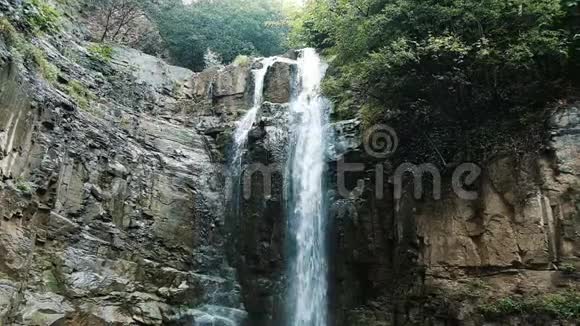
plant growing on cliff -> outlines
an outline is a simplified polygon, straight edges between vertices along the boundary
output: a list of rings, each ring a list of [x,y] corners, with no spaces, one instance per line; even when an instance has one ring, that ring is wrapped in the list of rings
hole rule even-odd
[[[16,180],[15,185],[16,189],[25,194],[31,194],[33,190],[34,186],[32,183],[27,181],[21,177],[18,177]]]
[[[239,55],[234,59],[233,64],[237,66],[246,67],[250,65],[251,63],[251,59],[249,56],[243,55]]]
[[[89,56],[94,59],[103,62],[108,62],[112,59],[114,50],[112,46],[108,44],[102,43],[94,43],[89,46],[87,50],[88,50]]]
[[[60,25],[61,15],[55,8],[51,6],[44,0],[27,0],[24,4],[24,14],[26,19],[26,23],[31,27],[34,32],[45,32],[49,33],[59,31]]]
[[[401,137],[410,139],[409,147],[416,146],[405,160],[423,160],[432,156],[433,149],[421,149],[426,138],[436,144],[447,162],[469,150],[474,151],[472,160],[496,154],[499,149],[512,150],[506,143],[510,142],[517,130],[526,130],[533,126],[534,131],[528,132],[541,138],[541,110],[566,87],[571,52],[569,46],[570,34],[561,24],[567,13],[560,0],[528,0],[514,1],[492,0],[397,0],[319,0],[309,2],[304,11],[294,22],[291,38],[295,47],[309,46],[318,48],[325,54],[331,66],[323,88],[326,95],[333,101],[342,119],[362,115],[366,126],[387,122],[398,130]],[[528,139],[529,148],[537,150],[536,139]],[[530,152],[518,147],[519,152]]]
[[[81,109],[88,110],[90,103],[96,96],[82,84],[76,80],[71,80],[67,88],[67,92],[74,100],[78,104]]]
[[[48,61],[43,51],[31,45],[26,52],[26,56],[32,60],[36,65],[40,73],[44,79],[52,83],[56,81],[58,76],[59,71],[57,67],[49,62]]]
[[[16,60],[21,63],[23,59],[32,63],[37,67],[38,71],[44,79],[52,83],[56,81],[59,71],[57,67],[48,61],[44,52],[30,43],[19,33],[17,31],[7,19],[0,19],[0,33],[9,47]]]
[[[568,274],[572,274],[576,272],[576,266],[570,263],[564,263],[560,265],[559,268],[563,273]]]
[[[8,46],[14,46],[19,40],[19,36],[17,31],[7,18],[1,18],[0,21],[0,33],[2,36],[5,42]]]
[[[541,295],[530,297],[524,297],[518,296],[502,298],[493,302],[481,305],[479,309],[482,314],[488,318],[495,319],[512,315],[520,315],[524,314],[531,315],[547,315],[558,318],[569,320],[574,320],[580,318],[580,293],[574,290],[569,290],[564,292]]]

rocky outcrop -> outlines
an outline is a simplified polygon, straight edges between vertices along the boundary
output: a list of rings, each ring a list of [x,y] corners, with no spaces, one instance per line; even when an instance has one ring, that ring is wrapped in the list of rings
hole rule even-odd
[[[252,106],[252,94],[250,94],[251,87],[250,86],[251,80],[250,67],[244,66],[231,65],[220,69],[215,68],[207,70],[197,74],[193,80],[193,93],[196,99],[209,100],[213,116],[226,116],[228,121],[237,121],[240,117],[239,113],[247,110],[248,106]],[[217,127],[216,124],[211,127]]]
[[[294,85],[296,82],[297,68],[297,64],[287,61],[280,61],[274,63],[265,76],[264,99],[272,103],[289,103],[292,94],[292,90],[295,89]]]
[[[577,130],[580,123],[576,104],[553,113],[551,121],[552,138],[548,143],[550,150],[541,155],[528,155],[518,158],[508,154],[494,158],[483,166],[483,172],[473,189],[479,194],[475,200],[460,199],[451,189],[451,172],[443,172],[443,192],[440,200],[435,200],[427,189],[421,199],[413,197],[413,180],[407,180],[403,197],[398,201],[393,194],[393,168],[389,160],[382,162],[367,156],[351,120],[336,124],[337,152],[347,162],[366,162],[363,172],[347,174],[346,183],[352,190],[360,179],[367,184],[351,198],[336,197],[330,218],[335,222],[334,232],[333,265],[336,325],[420,325],[443,324],[479,325],[495,321],[499,325],[541,325],[557,322],[566,323],[565,304],[577,305],[579,256],[577,230],[579,212],[578,199],[578,161],[579,142]],[[384,197],[377,191],[376,170],[385,171],[388,181],[382,189]],[[425,185],[433,186],[424,180]]]
[[[577,205],[576,194],[578,187],[577,162],[577,109],[572,106],[554,114],[551,120],[552,138],[548,145],[551,149],[541,155],[516,156],[505,154],[486,162],[476,184],[469,189],[478,193],[476,200],[461,199],[452,190],[451,176],[454,166],[442,171],[442,199],[434,200],[428,188],[422,198],[413,198],[413,181],[406,179],[402,199],[395,200],[393,184],[394,162],[375,158],[365,152],[360,120],[337,121],[333,126],[334,143],[329,150],[330,180],[337,180],[337,166],[339,159],[364,165],[361,171],[346,174],[345,183],[349,189],[356,189],[351,196],[342,196],[336,186],[328,194],[332,203],[329,220],[331,224],[332,325],[410,325],[455,324],[476,325],[506,320],[505,324],[533,325],[559,321],[565,323],[565,318],[551,304],[555,299],[563,305],[575,303],[567,294],[576,291],[578,257],[577,250]],[[285,247],[286,221],[283,172],[271,173],[274,166],[279,172],[285,169],[288,141],[288,105],[265,102],[258,122],[250,133],[244,168],[252,177],[234,232],[235,249],[234,260],[238,270],[245,306],[249,313],[249,325],[275,325],[283,323],[286,260]],[[283,93],[288,85],[283,82],[272,83],[266,78],[265,99]],[[518,300],[535,300],[522,303],[517,307],[529,307],[530,311],[512,311],[500,305]],[[376,186],[377,171],[381,172],[385,181],[381,198]],[[270,192],[263,192],[268,182],[258,168],[266,168],[272,178]],[[280,102],[289,99],[292,94],[282,96]]]
[[[227,262],[223,229],[224,201],[221,158],[214,137],[206,133],[212,126],[234,124],[229,117],[215,112],[229,110],[237,114],[238,107],[215,107],[216,94],[201,100],[195,91],[201,77],[186,69],[170,66],[158,59],[131,49],[116,48],[110,61],[95,57],[75,35],[65,30],[57,36],[46,35],[26,40],[59,72],[56,80],[45,80],[34,62],[19,59],[21,49],[10,48],[1,40],[0,148],[0,325],[62,325],[66,324],[115,325],[195,325],[239,323],[246,317],[236,272]],[[245,78],[249,70],[236,68],[236,77],[212,81],[222,96],[243,96]]]
[[[168,65],[159,59],[129,48],[115,48],[111,60],[94,55],[89,44],[79,40],[82,28],[26,40],[58,71],[56,80],[47,81],[33,62],[19,61],[19,50],[2,45],[0,114],[0,324],[19,325],[62,325],[66,324],[117,325],[226,325],[247,323],[254,326],[271,324],[278,317],[283,285],[283,222],[282,175],[276,175],[271,196],[256,195],[244,203],[244,215],[256,218],[241,218],[235,239],[228,238],[225,216],[224,169],[230,135],[238,119],[251,105],[254,85],[250,66],[229,66],[197,73]],[[267,102],[260,111],[260,122],[251,133],[246,162],[284,165],[287,115],[294,65],[289,61],[275,65],[265,84],[265,96],[280,103]],[[239,245],[237,254],[227,257],[226,249],[233,243]],[[19,2],[10,2],[14,12],[18,12]],[[69,22],[74,29],[78,22]]]

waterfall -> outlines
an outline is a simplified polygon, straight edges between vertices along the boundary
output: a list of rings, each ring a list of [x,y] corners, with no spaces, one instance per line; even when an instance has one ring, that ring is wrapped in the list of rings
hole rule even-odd
[[[256,119],[257,114],[263,102],[263,90],[265,77],[269,67],[276,61],[277,57],[272,57],[264,59],[264,60],[260,69],[253,70],[254,80],[254,86],[253,103],[252,107],[244,116],[236,128],[234,135],[234,150],[232,160],[234,161],[241,161],[241,155],[247,141],[248,135]]]
[[[243,155],[248,138],[249,133],[253,126],[263,101],[263,94],[265,77],[269,67],[278,59],[275,57],[263,59],[261,68],[252,71],[254,79],[254,90],[252,107],[243,117],[238,124],[233,136],[233,143],[230,154],[228,165],[228,171],[229,177],[226,184],[227,189],[229,210],[228,215],[232,217],[237,218],[239,214],[239,206],[241,195],[241,184],[242,162]],[[237,226],[237,223],[232,224]]]
[[[252,108],[245,114],[236,127],[233,137],[233,143],[230,152],[227,169],[228,173],[228,178],[226,179],[227,209],[226,215],[233,220],[228,222],[230,235],[237,230],[241,196],[241,187],[243,155],[245,150],[249,134],[255,122],[262,104],[265,78],[269,67],[279,59],[273,56],[272,58],[265,58],[262,62],[262,66],[258,69],[253,69],[254,89]],[[216,320],[216,326],[218,318],[222,321],[219,325],[240,325],[239,316],[236,318],[232,318],[223,313],[223,311],[229,312],[233,311],[237,315],[237,310],[219,308],[219,309],[212,308],[209,312],[211,319],[207,320]],[[230,236],[233,240],[236,237]],[[235,248],[235,242],[232,247]],[[201,322],[201,325],[207,325]],[[214,325],[213,323],[208,325]],[[227,321],[227,323],[222,322]]]
[[[292,326],[327,326],[327,293],[328,283],[327,278],[326,229],[325,180],[326,129],[329,107],[328,101],[320,94],[320,85],[325,73],[327,66],[313,49],[304,49],[297,62],[299,81],[290,104],[290,142],[288,150],[288,171],[285,179],[288,210],[289,228],[288,236],[292,247],[289,260],[289,286],[287,323]],[[253,71],[255,88],[252,107],[239,123],[233,137],[233,145],[229,163],[229,215],[238,219],[241,196],[241,181],[243,157],[249,134],[258,116],[263,100],[264,79],[269,67],[278,61],[297,63],[295,61],[283,58],[274,57],[265,59],[262,67]],[[238,223],[234,219],[229,232],[236,232]]]
[[[300,80],[298,92],[290,104],[292,136],[290,151],[288,178],[290,182],[288,191],[289,201],[289,235],[294,248],[290,264],[290,288],[288,305],[290,326],[327,326],[327,273],[328,267],[326,249],[326,235],[325,182],[324,173],[325,167],[326,133],[325,129],[329,108],[328,101],[320,94],[320,85],[327,67],[313,49],[304,49],[298,60],[298,68]]]

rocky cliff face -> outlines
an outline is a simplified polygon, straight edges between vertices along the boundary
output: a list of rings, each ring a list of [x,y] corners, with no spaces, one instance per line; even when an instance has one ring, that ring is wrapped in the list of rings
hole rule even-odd
[[[461,199],[452,189],[453,164],[442,170],[442,198],[433,199],[429,180],[423,180],[425,193],[421,198],[413,198],[413,178],[404,178],[403,197],[395,200],[393,161],[375,159],[366,152],[360,122],[356,120],[338,121],[333,125],[334,145],[329,154],[330,179],[336,182],[338,160],[362,164],[361,172],[344,174],[346,186],[353,190],[361,180],[365,184],[350,196],[341,196],[337,183],[332,186],[328,195],[331,200],[331,289],[333,325],[546,325],[573,325],[580,297],[578,293],[578,193],[579,113],[577,104],[571,103],[557,110],[549,110],[551,117],[547,123],[552,138],[545,141],[545,149],[539,154],[518,155],[505,153],[485,162],[477,162],[482,173],[468,189],[478,194],[474,200]],[[251,196],[243,202],[236,254],[247,308],[253,318],[251,325],[277,325],[283,321],[284,303],[285,239],[286,215],[284,209],[285,196],[281,173],[273,175],[271,195],[262,195],[264,181],[260,176],[251,180]],[[247,170],[257,163],[284,168],[287,132],[286,106],[267,102],[262,107],[261,125],[252,132],[245,161]],[[377,189],[377,172],[386,181],[381,189]],[[278,81],[283,90],[277,94],[284,94],[288,86]],[[290,67],[274,71],[293,71]]]
[[[543,325],[574,325],[577,321],[569,314],[578,303],[579,257],[578,253],[579,179],[578,161],[580,149],[578,103],[571,103],[565,107],[551,113],[552,117],[548,123],[553,138],[546,142],[547,149],[543,155],[532,154],[520,156],[504,154],[485,163],[481,162],[483,173],[472,189],[479,193],[476,200],[461,200],[451,189],[451,172],[443,170],[443,192],[441,200],[434,200],[428,190],[420,200],[413,197],[413,180],[406,179],[402,198],[395,201],[393,191],[393,167],[365,156],[361,137],[356,135],[356,120],[337,123],[339,147],[347,149],[342,156],[347,162],[366,162],[365,173],[347,175],[347,185],[354,186],[359,179],[367,180],[361,196],[354,199],[336,199],[331,219],[335,222],[334,246],[335,308],[339,325]],[[383,189],[386,199],[380,200],[376,187],[376,173],[379,168],[388,182]],[[433,186],[426,179],[424,185]]]
[[[227,149],[235,123],[251,104],[253,85],[251,66],[229,66],[196,74],[186,69],[171,66],[156,58],[128,48],[115,48],[111,58],[102,57],[94,45],[81,40],[84,32],[77,21],[66,21],[66,28],[55,34],[36,36],[17,31],[26,47],[11,45],[11,35],[4,33],[1,43],[0,145],[0,325],[225,325],[240,324],[247,319],[249,325],[270,321],[276,306],[274,297],[282,293],[277,283],[282,275],[282,242],[284,221],[273,216],[283,214],[280,194],[246,203],[243,214],[257,219],[240,219],[233,234],[226,225],[224,168],[228,153]],[[277,64],[268,73],[264,96],[276,104],[265,104],[260,117],[267,123],[251,132],[253,146],[247,155],[247,162],[284,162],[284,141],[287,134],[284,124],[293,68],[290,64]],[[42,66],[27,57],[30,51],[36,52],[44,66],[53,67],[56,75],[48,79]],[[4,11],[15,15],[22,10],[18,1],[2,2]],[[226,249],[241,245],[228,259]],[[264,237],[275,239],[272,248]]]
[[[240,288],[235,270],[228,264],[225,253],[222,160],[212,127],[231,125],[237,114],[237,107],[222,105],[244,97],[245,88],[235,83],[245,83],[249,67],[216,73],[211,81],[186,69],[170,66],[155,58],[130,49],[115,48],[111,59],[98,57],[78,36],[83,31],[66,29],[56,35],[31,36],[26,48],[13,46],[4,33],[0,46],[0,325],[110,325],[213,324],[225,325],[245,319]],[[29,50],[46,59],[43,64],[54,66],[57,76],[47,79],[40,66],[26,57]],[[19,13],[19,1],[2,3],[7,12]]]

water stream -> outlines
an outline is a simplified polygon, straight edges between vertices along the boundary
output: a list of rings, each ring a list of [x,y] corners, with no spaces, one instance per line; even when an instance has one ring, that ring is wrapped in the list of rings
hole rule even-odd
[[[290,119],[289,123],[290,143],[288,149],[288,168],[285,180],[289,223],[288,236],[291,245],[288,276],[289,282],[287,318],[289,326],[328,326],[327,279],[328,266],[326,250],[325,155],[327,144],[325,128],[328,120],[329,102],[321,95],[320,88],[327,66],[313,49],[304,49],[297,60],[298,68],[298,82],[290,104]],[[240,219],[239,210],[241,195],[241,180],[243,156],[247,143],[249,134],[259,114],[263,99],[264,80],[269,67],[277,61],[289,61],[289,59],[274,57],[264,59],[261,68],[253,71],[255,88],[252,107],[240,121],[234,134],[229,169],[230,196],[229,201],[230,215]]]
[[[325,128],[327,122],[329,103],[320,93],[320,85],[325,73],[327,66],[313,49],[304,49],[298,59],[299,89],[291,105],[291,138],[289,170],[290,187],[289,194],[289,235],[294,248],[290,263],[289,324],[293,326],[327,326],[327,267],[326,240],[325,179],[324,175],[325,167],[326,135]]]
[[[239,217],[240,200],[242,196],[241,191],[241,180],[243,155],[246,148],[249,133],[254,125],[263,101],[263,94],[265,77],[270,66],[275,63],[278,57],[264,58],[261,67],[252,71],[254,79],[254,87],[252,108],[245,114],[238,124],[233,136],[233,142],[228,163],[228,172],[227,189],[229,210],[228,215],[236,219]],[[231,225],[237,225],[237,222]]]

